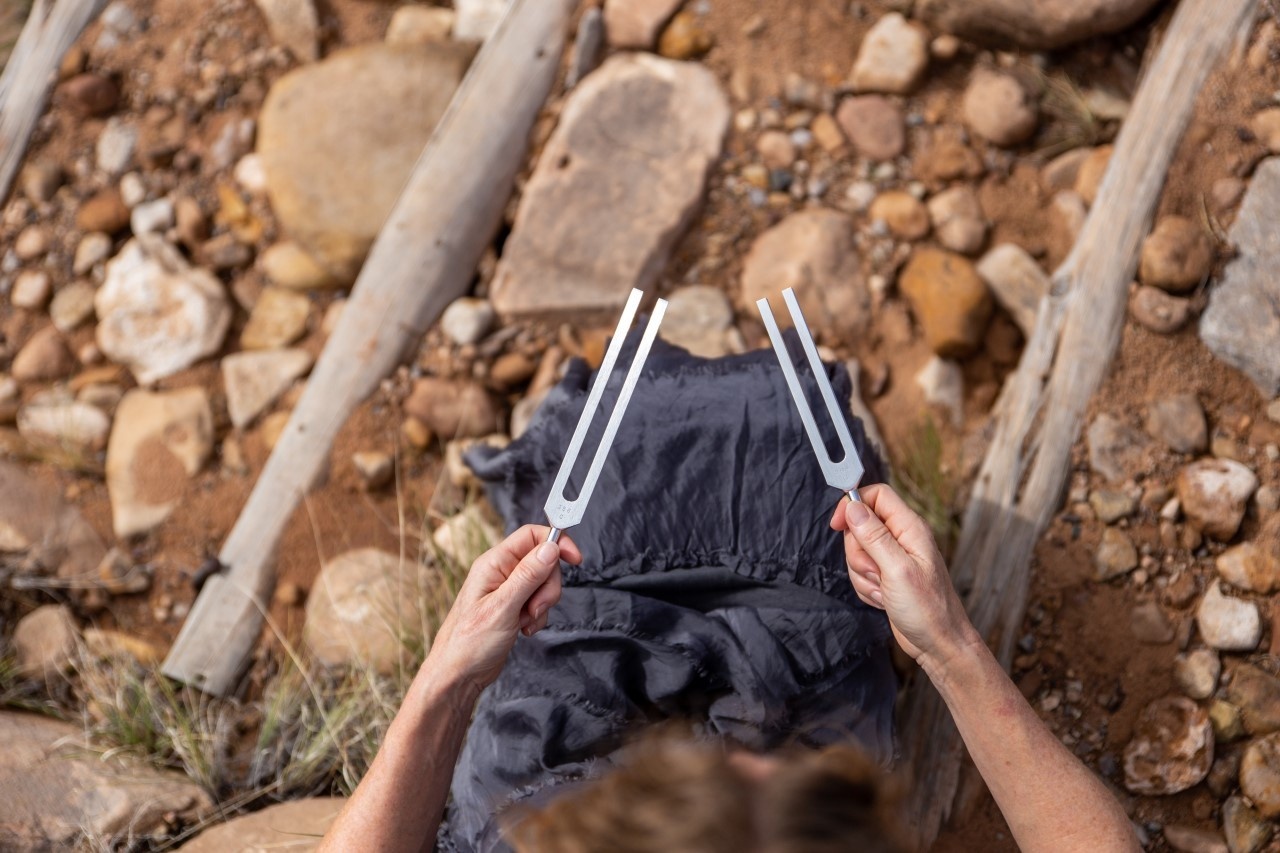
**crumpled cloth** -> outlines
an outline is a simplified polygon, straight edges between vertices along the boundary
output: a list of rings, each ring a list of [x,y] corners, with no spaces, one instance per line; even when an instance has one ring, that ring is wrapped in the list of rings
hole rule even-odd
[[[581,567],[563,565],[565,590],[545,629],[531,638],[520,636],[500,677],[482,694],[453,778],[451,801],[437,839],[443,851],[504,851],[499,816],[510,804],[543,804],[559,790],[607,770],[613,753],[647,724],[675,718],[692,722],[699,731],[761,752],[792,742],[815,747],[852,739],[884,764],[893,758],[892,709],[897,686],[889,656],[890,632],[884,614],[857,601],[847,575],[841,538],[827,523],[842,493],[826,485],[771,349],[707,361],[658,340],[653,348],[581,524],[568,532],[583,554]],[[525,434],[504,449],[476,448],[466,457],[510,531],[525,523],[546,523],[542,509],[595,376],[582,362],[574,362],[545,400]],[[567,496],[575,497],[638,341],[638,328],[629,336],[575,470]],[[851,414],[847,420],[866,469],[863,484],[885,481],[884,464]],[[826,368],[846,413],[851,381],[842,366]],[[814,401],[820,398],[801,357],[796,362]]]

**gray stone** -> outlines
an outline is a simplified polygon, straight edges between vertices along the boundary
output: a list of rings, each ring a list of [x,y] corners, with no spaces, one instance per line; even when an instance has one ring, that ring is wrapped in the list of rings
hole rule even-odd
[[[1228,597],[1222,594],[1218,583],[1212,582],[1197,609],[1197,627],[1208,646],[1223,651],[1251,651],[1256,648],[1261,637],[1262,625],[1257,606],[1251,601]]]
[[[687,350],[694,355],[709,358],[724,356],[730,352],[727,333],[733,322],[733,308],[728,298],[720,288],[706,285],[689,285],[676,290],[668,297],[669,303],[667,312],[659,333],[664,339]]]
[[[566,89],[572,89],[588,74],[599,65],[606,36],[606,31],[603,15],[599,8],[591,7],[584,12],[580,18],[573,45],[571,60],[565,82]]]
[[[648,289],[655,281],[700,202],[708,170],[719,155],[730,116],[728,104],[712,73],[698,64],[667,61],[648,54],[618,54],[574,89],[527,185],[491,289],[492,302],[501,315],[596,313],[615,316],[633,288]]]
[[[1049,293],[1050,279],[1035,260],[1021,247],[1012,243],[1002,243],[992,248],[977,263],[976,270],[1000,303],[1016,322],[1024,335],[1029,338],[1034,329],[1041,300]]]
[[[86,838],[103,839],[130,837],[136,840],[162,828],[170,812],[185,822],[193,822],[213,810],[212,800],[196,785],[177,772],[156,770],[145,763],[121,756],[100,756],[87,749],[80,726],[36,715],[6,711],[0,712],[0,801],[0,846],[17,850],[70,850]]]
[[[132,209],[130,219],[130,227],[135,236],[150,233],[164,233],[175,225],[175,212],[173,203],[167,197],[156,200],[139,204]]]
[[[914,11],[933,29],[954,34],[967,40],[989,45],[1037,50],[1059,48],[1093,37],[1121,31],[1137,21],[1157,4],[1159,0],[963,0],[919,0]]]
[[[1137,500],[1127,492],[1111,489],[1099,489],[1090,492],[1088,501],[1091,507],[1100,520],[1105,524],[1111,524],[1129,516],[1134,512],[1137,506]]]
[[[450,304],[444,311],[440,319],[440,326],[446,337],[459,346],[464,346],[479,343],[491,329],[495,320],[495,312],[487,300],[471,297],[461,297]]]
[[[140,383],[148,384],[185,368],[220,349],[232,315],[222,284],[209,272],[191,267],[174,248],[155,235],[146,235],[130,241],[107,266],[106,280],[95,296],[95,306],[99,321],[95,338],[103,353],[111,360],[129,366]]]
[[[1104,529],[1101,540],[1094,557],[1097,579],[1103,581],[1126,574],[1138,566],[1138,556],[1136,548],[1128,535],[1119,529],[1109,527]]]
[[[1174,663],[1174,679],[1185,694],[1191,698],[1199,700],[1208,698],[1216,690],[1221,671],[1221,662],[1217,653],[1210,649],[1197,649],[1178,656]]]
[[[353,281],[374,238],[400,194],[416,160],[453,95],[469,61],[472,49],[450,43],[409,47],[367,44],[341,50],[319,62],[301,67],[275,81],[263,106],[256,146],[265,169],[271,206],[287,234],[342,282]]]
[[[238,429],[244,429],[291,387],[294,382],[310,370],[314,359],[307,351],[299,349],[286,349],[231,354],[223,358],[221,364],[226,393],[228,413],[233,425]]]
[[[1124,782],[1127,789],[1135,794],[1160,796],[1177,793],[1196,785],[1206,777],[1213,762],[1214,736],[1207,712],[1185,697],[1168,696],[1154,701],[1143,710],[1136,723],[1133,737],[1124,750]]]
[[[897,12],[891,12],[881,17],[868,31],[861,43],[848,80],[856,91],[904,94],[913,90],[922,78],[928,62],[928,38],[923,29],[909,21]]]
[[[1208,446],[1208,427],[1203,408],[1194,393],[1183,393],[1153,401],[1148,407],[1146,429],[1151,436],[1175,452],[1189,454],[1204,452]]]
[[[106,478],[112,510],[113,529],[120,539],[147,532],[164,521],[174,509],[186,488],[187,480],[201,469],[212,451],[213,421],[208,398],[202,388],[186,388],[181,390],[153,393],[140,389],[131,390],[119,403],[107,451]]]
[[[1183,512],[1194,526],[1208,536],[1221,541],[1228,541],[1235,535],[1244,516],[1249,499],[1258,487],[1258,477],[1242,463],[1229,459],[1216,458],[1199,460],[1183,468],[1176,481],[1177,493]]]
[[[121,175],[132,163],[138,138],[138,128],[118,117],[112,117],[107,122],[99,136],[96,146],[96,160],[98,168],[110,176]]]
[[[1107,412],[1098,415],[1090,425],[1087,432],[1087,441],[1089,449],[1089,462],[1091,469],[1111,482],[1122,482],[1141,466],[1148,439],[1140,432]]]
[[[180,848],[186,853],[224,853],[233,849],[239,853],[313,853],[345,804],[345,799],[338,797],[313,797],[274,804],[262,810],[238,816],[203,831]]]
[[[1199,336],[1218,357],[1245,373],[1268,398],[1280,395],[1280,278],[1273,273],[1280,265],[1280,232],[1274,225],[1280,218],[1280,158],[1268,158],[1257,167],[1243,202],[1229,233],[1229,241],[1237,252],[1224,269],[1221,279],[1209,290],[1209,303],[1200,321]]]

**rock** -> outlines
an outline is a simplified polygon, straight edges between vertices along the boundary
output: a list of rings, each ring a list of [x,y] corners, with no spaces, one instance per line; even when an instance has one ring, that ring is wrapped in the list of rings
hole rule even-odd
[[[23,270],[17,277],[10,292],[10,303],[15,307],[27,310],[40,310],[48,302],[52,288],[48,274],[40,270]]]
[[[433,542],[442,555],[459,567],[465,568],[470,566],[478,556],[500,541],[502,536],[484,517],[476,505],[471,505],[458,514],[443,522],[433,535]]]
[[[176,230],[179,241],[189,248],[194,249],[201,245],[209,236],[209,225],[208,220],[198,202],[192,198],[184,196],[178,198],[175,204],[175,212]]]
[[[765,167],[771,170],[788,169],[793,165],[796,159],[796,148],[788,134],[779,130],[766,130],[757,140],[756,149]]]
[[[1124,780],[1127,790],[1140,795],[1159,796],[1177,793],[1198,784],[1208,773],[1213,761],[1214,744],[1213,731],[1206,712],[1186,697],[1167,696],[1150,703],[1141,713],[1135,726],[1134,735],[1124,751]]]
[[[1215,831],[1198,829],[1194,827],[1175,825],[1166,825],[1163,829],[1163,835],[1165,840],[1171,848],[1179,853],[1229,853],[1228,848],[1221,834]]]
[[[345,800],[339,797],[312,797],[273,804],[262,810],[238,816],[206,829],[182,847],[183,853],[222,853],[233,850],[243,853],[276,853],[283,850],[289,853],[312,853],[319,845],[322,838],[343,807]]]
[[[584,11],[580,18],[574,39],[570,63],[565,79],[566,90],[570,90],[599,65],[606,37],[606,30],[603,13],[598,7],[590,7]]]
[[[1112,524],[1131,515],[1137,509],[1137,501],[1128,493],[1112,489],[1097,489],[1090,492],[1088,500],[1089,504],[1103,524]]]
[[[920,387],[926,404],[939,407],[946,411],[952,425],[959,429],[963,424],[963,372],[956,362],[941,358],[935,355],[931,357],[916,377],[916,383]]]
[[[1146,425],[1147,432],[1170,449],[1178,453],[1193,454],[1205,451],[1208,446],[1208,428],[1203,409],[1194,393],[1184,393],[1156,400],[1148,406]]]
[[[936,240],[945,248],[961,254],[972,255],[980,250],[986,238],[988,224],[976,193],[969,185],[959,185],[945,190],[930,198],[927,205]],[[979,265],[978,273],[991,285]]]
[[[160,649],[144,640],[116,631],[89,627],[83,631],[83,639],[87,654],[97,659],[106,660],[116,659],[131,660],[146,666],[158,665],[164,658],[164,654]]]
[[[728,298],[720,288],[707,285],[690,285],[679,288],[668,297],[668,310],[659,334],[667,341],[683,348],[694,355],[706,358],[717,358],[730,353],[726,333],[733,324],[734,312]]]
[[[1208,712],[1214,729],[1215,738],[1218,743],[1229,743],[1242,738],[1245,734],[1240,716],[1239,708],[1226,701],[1215,698],[1209,702]],[[1234,786],[1236,775],[1232,772],[1229,785]]]
[[[868,31],[859,47],[848,81],[856,91],[901,94],[909,93],[920,82],[928,62],[928,37],[921,28],[907,21],[900,13],[891,12],[881,17]]]
[[[85,232],[101,232],[111,235],[122,230],[130,224],[130,211],[123,201],[118,191],[112,188],[108,188],[99,192],[81,204],[76,215],[76,226]]]
[[[1090,468],[1110,482],[1121,482],[1128,478],[1130,470],[1135,470],[1143,464],[1143,457],[1148,441],[1142,433],[1109,414],[1104,413],[1098,415],[1091,424],[1087,433]]]
[[[1225,691],[1225,698],[1240,709],[1243,729],[1251,735],[1265,735],[1280,731],[1280,678],[1250,664],[1239,664],[1232,672],[1231,679]]]
[[[1280,733],[1256,739],[1246,748],[1241,761],[1240,776],[1241,791],[1253,804],[1255,808],[1263,818],[1272,819],[1280,818]]]
[[[1240,796],[1232,796],[1227,799],[1222,808],[1223,829],[1228,848],[1233,853],[1258,853],[1270,838],[1273,832],[1272,827],[1262,820],[1256,811],[1248,806]]]
[[[1251,119],[1250,128],[1261,144],[1272,154],[1280,153],[1280,108],[1272,107],[1258,111]]]
[[[456,19],[454,10],[445,8],[413,5],[398,6],[393,13],[385,35],[385,40],[388,45],[409,46],[417,46],[448,41]]]
[[[1094,557],[1097,579],[1103,581],[1124,575],[1136,568],[1138,564],[1137,550],[1127,533],[1115,528],[1109,527],[1103,530],[1102,537]]]
[[[900,155],[905,147],[905,127],[901,108],[891,100],[879,95],[863,95],[845,99],[840,104],[835,114],[836,122],[859,155],[875,161],[890,160]]]
[[[256,154],[251,153],[244,156],[236,164],[233,173],[236,184],[243,190],[251,195],[258,196],[266,193],[266,177],[261,158]]]
[[[791,214],[756,238],[743,263],[741,295],[744,303],[751,305],[761,298],[776,299],[783,289],[793,288],[807,322],[817,335],[845,339],[856,336],[866,329],[869,320],[870,300],[855,247],[853,226],[850,218],[834,210],[814,207]],[[781,326],[790,326],[789,313],[782,309],[774,313]]]
[[[969,261],[961,255],[926,246],[915,249],[899,277],[899,289],[908,300],[930,346],[934,352],[945,358],[958,358],[969,354],[981,346],[992,311],[992,301],[989,291]]]
[[[1209,302],[1200,322],[1199,336],[1216,356],[1248,375],[1267,399],[1280,395],[1280,279],[1273,274],[1280,262],[1280,234],[1273,226],[1280,217],[1280,158],[1268,158],[1257,167],[1240,209],[1229,233],[1229,242],[1237,249],[1233,259],[1225,266],[1221,279],[1209,292]]]
[[[1050,280],[1037,263],[1024,249],[1014,243],[1003,243],[994,247],[983,256],[976,265],[977,273],[987,285],[998,301],[1014,320],[1027,338],[1033,333],[1041,300],[1050,292]]]
[[[1261,515],[1266,515],[1274,513],[1280,510],[1280,486],[1272,485],[1266,485],[1259,488],[1255,494],[1255,501]]]
[[[714,45],[714,39],[710,32],[703,28],[696,16],[688,12],[681,12],[676,14],[662,32],[657,45],[657,51],[662,57],[675,60],[691,60],[707,52]]]
[[[66,580],[79,581],[92,576],[105,552],[105,547],[92,526],[87,523],[78,510],[64,502],[60,486],[36,480],[16,464],[0,459],[0,551],[25,554],[27,560],[42,567],[47,574]]]
[[[1213,247],[1202,226],[1192,220],[1179,216],[1166,216],[1159,220],[1151,233],[1143,242],[1139,268],[1139,278],[1143,284],[1178,294],[1193,289],[1207,277],[1212,267]]]
[[[607,41],[611,48],[649,50],[655,46],[659,34],[680,7],[684,0],[604,0],[603,15]]]
[[[55,328],[64,333],[73,331],[94,315],[94,299],[96,292],[92,285],[84,281],[76,281],[57,291],[49,307],[49,314]]]
[[[918,151],[913,159],[917,175],[921,180],[934,181],[949,181],[961,178],[976,178],[984,173],[982,158],[966,143],[966,135],[962,128],[954,125],[940,125],[932,128],[922,128]]]
[[[381,489],[391,483],[395,473],[394,459],[387,453],[379,451],[363,451],[352,454],[352,463],[366,490],[373,491]]]
[[[1216,566],[1219,576],[1239,589],[1267,594],[1280,590],[1280,560],[1276,553],[1274,537],[1269,547],[1260,547],[1252,542],[1246,542],[1228,549],[1217,557]]]
[[[906,240],[917,240],[922,238],[928,233],[930,226],[930,218],[926,206],[911,193],[901,190],[890,190],[877,196],[871,205],[868,213],[872,220],[883,222],[894,236]]]
[[[1180,655],[1175,659],[1173,672],[1175,681],[1183,692],[1192,699],[1200,700],[1209,698],[1216,689],[1221,671],[1221,662],[1218,655],[1212,649],[1197,649]]]
[[[148,384],[177,372],[220,349],[231,319],[231,310],[221,283],[206,271],[190,267],[178,252],[154,234],[132,239],[107,266],[105,282],[95,295],[95,307],[99,320],[95,339],[104,354],[114,362],[129,366],[140,384]]]
[[[0,800],[6,804],[0,815],[0,837],[11,850],[70,850],[88,838],[105,839],[130,837],[136,840],[171,819],[179,823],[191,823],[213,810],[212,801],[202,790],[179,773],[160,770],[118,754],[108,756],[95,754],[84,745],[81,726],[32,714],[0,711]]]
[[[196,254],[203,264],[219,272],[241,269],[249,265],[253,257],[252,249],[243,243],[233,234],[228,232],[219,235],[204,243]]]
[[[313,361],[312,356],[307,351],[299,349],[285,349],[231,354],[223,358],[221,364],[229,415],[234,428],[244,429],[279,398],[298,378],[310,371]]]
[[[255,0],[266,21],[273,41],[287,48],[298,61],[305,62],[315,61],[319,54],[319,20],[316,9],[311,0]]]
[[[1056,193],[1050,201],[1050,213],[1053,221],[1058,228],[1062,229],[1073,243],[1077,238],[1083,227],[1087,214],[1087,208],[1083,199],[1073,190],[1065,190]]]
[[[510,391],[527,384],[537,370],[537,363],[521,352],[508,352],[498,357],[490,369],[488,380],[500,390]],[[675,342],[671,336],[673,331],[672,325],[669,321],[664,323],[659,333],[669,341]],[[692,307],[693,318],[684,323],[696,322],[700,308],[696,305]],[[683,324],[676,324],[676,334],[680,334],[679,329]],[[717,293],[723,296],[718,289],[712,288]]]
[[[1256,605],[1252,602],[1223,595],[1217,582],[1212,582],[1197,609],[1197,625],[1205,641],[1210,647],[1224,651],[1251,651],[1256,647],[1261,637],[1261,620]]]
[[[1081,164],[1074,189],[1079,196],[1089,205],[1093,204],[1109,163],[1112,151],[1112,145],[1103,145],[1095,148],[1091,151]]]
[[[287,346],[300,338],[306,332],[312,301],[304,294],[276,287],[268,287],[263,290],[250,314],[241,336],[241,346],[247,350],[266,349],[275,349]]]
[[[1056,49],[1091,38],[1124,30],[1144,16],[1159,0],[1152,0],[1029,0],[967,0],[961,3],[950,0],[920,0],[915,11],[933,29],[954,34],[966,40],[1003,47],[1017,47],[1030,50]]]
[[[186,388],[179,390],[153,393],[138,388],[128,392],[118,406],[106,456],[106,480],[111,504],[114,533],[121,539],[147,532],[164,521],[176,506],[186,486],[186,481],[201,469],[212,451],[213,421],[208,398],[202,388]]]
[[[115,83],[106,77],[91,73],[83,73],[75,76],[59,87],[69,106],[82,117],[99,117],[107,115],[115,109],[119,101],[120,93]]]
[[[19,261],[30,261],[40,258],[48,251],[50,239],[47,230],[38,225],[32,225],[22,230],[14,241],[12,251]]]
[[[135,235],[154,233],[164,233],[175,225],[175,211],[172,203],[167,197],[153,201],[141,203],[132,210],[130,218],[130,227]]]
[[[49,604],[37,608],[18,621],[13,633],[12,644],[20,674],[27,678],[43,680],[53,678],[70,668],[76,652],[78,634],[69,609],[64,605]]]
[[[273,245],[264,251],[260,257],[262,268],[268,279],[275,285],[293,290],[325,290],[337,286],[338,282],[316,261],[296,244],[288,240]],[[400,8],[419,8],[408,6]]]
[[[1190,522],[1206,535],[1226,542],[1234,536],[1242,520],[1249,500],[1258,486],[1257,476],[1245,465],[1230,459],[1204,459],[1184,467],[1177,478],[1177,492],[1183,510]]]
[[[456,17],[454,27],[454,38],[460,41],[482,41],[487,39],[502,18],[511,0],[455,0]]]
[[[1074,189],[1081,167],[1092,151],[1088,148],[1074,148],[1053,158],[1041,170],[1041,183],[1048,194],[1053,194]]]
[[[1191,317],[1191,300],[1174,297],[1155,287],[1139,286],[1133,289],[1129,305],[1130,314],[1136,322],[1151,331],[1161,334],[1171,334],[1183,328]]]
[[[495,312],[487,300],[470,297],[462,297],[451,303],[444,311],[440,319],[440,326],[445,336],[458,346],[465,346],[479,343],[491,330],[495,320]]]
[[[408,47],[368,44],[337,51],[322,61],[298,68],[275,81],[263,106],[256,146],[267,176],[267,190],[274,211],[285,231],[340,282],[352,282],[373,240],[394,205],[417,158],[458,85],[470,59],[471,48],[452,44]]]
[[[460,439],[447,442],[444,446],[445,471],[450,483],[459,488],[469,491],[473,491],[484,486],[464,459],[464,455],[474,447],[484,445],[502,449],[510,443],[510,438],[502,433],[477,438]],[[443,537],[448,535],[437,530],[437,536]]]
[[[101,232],[90,232],[82,237],[77,245],[73,261],[72,270],[75,275],[84,275],[89,273],[100,263],[109,257],[112,249],[113,243],[110,236]]]
[[[98,169],[110,176],[116,176],[125,172],[132,163],[138,137],[137,128],[118,117],[112,117],[107,122],[98,139],[95,150]]]
[[[58,189],[63,185],[64,175],[62,168],[57,162],[49,160],[32,160],[21,171],[20,182],[23,193],[33,204],[39,205],[52,200]]]
[[[10,370],[12,377],[20,383],[49,381],[66,377],[74,370],[76,363],[61,334],[53,326],[46,326],[32,336],[17,353],[13,360]]]
[[[962,111],[965,124],[973,132],[998,146],[1011,147],[1027,140],[1035,132],[1038,121],[1038,109],[1034,99],[1011,74],[980,67],[975,71],[968,84],[962,98]]]
[[[404,404],[404,410],[427,426],[431,431],[445,441],[457,438],[484,436],[501,431],[502,413],[497,402],[479,384],[428,377],[415,381],[412,392]]]
[[[307,599],[303,639],[317,660],[325,666],[354,666],[388,676],[404,663],[410,652],[404,638],[420,634],[421,605],[425,599],[429,582],[426,569],[416,562],[373,548],[346,551],[323,566]]]
[[[1160,645],[1172,642],[1176,635],[1174,626],[1158,603],[1150,601],[1136,606],[1132,612],[1130,629],[1133,637],[1141,643],[1152,645]]]
[[[110,418],[97,407],[86,403],[55,396],[34,399],[17,413],[17,424],[20,435],[32,443],[56,446],[63,449],[91,453],[99,451],[105,446],[111,423]]]
[[[708,170],[719,155],[729,120],[729,106],[713,75],[700,65],[669,62],[644,53],[613,56],[569,94],[559,121],[527,185],[491,287],[491,300],[501,315],[604,313],[613,316],[622,308],[632,288],[648,289],[654,282],[700,202]]]

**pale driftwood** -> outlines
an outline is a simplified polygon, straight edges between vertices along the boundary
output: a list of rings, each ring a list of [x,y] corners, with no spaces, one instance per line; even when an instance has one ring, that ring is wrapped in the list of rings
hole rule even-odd
[[[1010,665],[1029,590],[1029,566],[1034,546],[1062,502],[1072,447],[1080,433],[1085,407],[1102,380],[1119,341],[1130,282],[1171,161],[1203,83],[1220,56],[1250,19],[1255,0],[1182,0],[1140,87],[1120,133],[1096,201],[1070,254],[1054,274],[1018,368],[1007,383],[995,408],[993,436],[965,512],[953,572],[972,620],[1006,668]],[[910,690],[903,719],[902,740],[913,776],[909,807],[911,822],[924,848],[930,845],[952,811],[965,759],[964,749],[951,716],[929,681],[920,676]]]
[[[24,156],[29,142],[56,78],[56,72],[66,52],[105,4],[106,0],[36,0],[0,78],[0,201],[7,198]]]
[[[411,174],[406,187],[373,246],[338,325],[323,352],[304,393],[218,557],[229,570],[208,579],[162,668],[165,674],[221,696],[233,690],[260,635],[265,605],[274,582],[274,552],[288,519],[326,464],[336,434],[353,410],[420,340],[448,303],[465,293],[482,253],[494,235],[518,171],[525,159],[530,131],[554,81],[574,0],[516,0],[477,56]]]

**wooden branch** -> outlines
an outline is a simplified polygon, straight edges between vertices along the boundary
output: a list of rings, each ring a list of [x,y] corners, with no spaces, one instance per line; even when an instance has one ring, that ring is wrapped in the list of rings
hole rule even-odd
[[[222,696],[233,690],[259,636],[274,577],[273,554],[291,514],[327,462],[335,436],[352,411],[403,358],[449,303],[466,292],[481,254],[495,232],[526,152],[530,130],[551,88],[559,63],[573,0],[516,0],[477,56],[409,178],[406,187],[373,246],[338,325],[323,352],[300,401],[219,555],[228,571],[208,579],[163,666],[164,674]]]
[[[105,0],[49,0],[37,0],[33,7],[0,78],[0,201],[6,199],[22,162],[31,137],[57,77],[57,70],[66,52],[105,4]]]
[[[1182,0],[1119,135],[1103,183],[1075,246],[1053,276],[1050,294],[1043,300],[1034,330],[1015,373],[1010,377],[996,405],[994,438],[978,474],[965,515],[953,571],[972,620],[1006,668],[1010,666],[1029,591],[1029,563],[1036,543],[1059,507],[1069,471],[1070,451],[1081,430],[1085,408],[1104,376],[1119,341],[1130,283],[1171,162],[1203,83],[1222,53],[1251,18],[1254,0]],[[912,824],[923,847],[929,847],[952,811],[965,754],[958,732],[939,695],[922,676],[910,688],[901,736],[914,777],[909,806]]]

